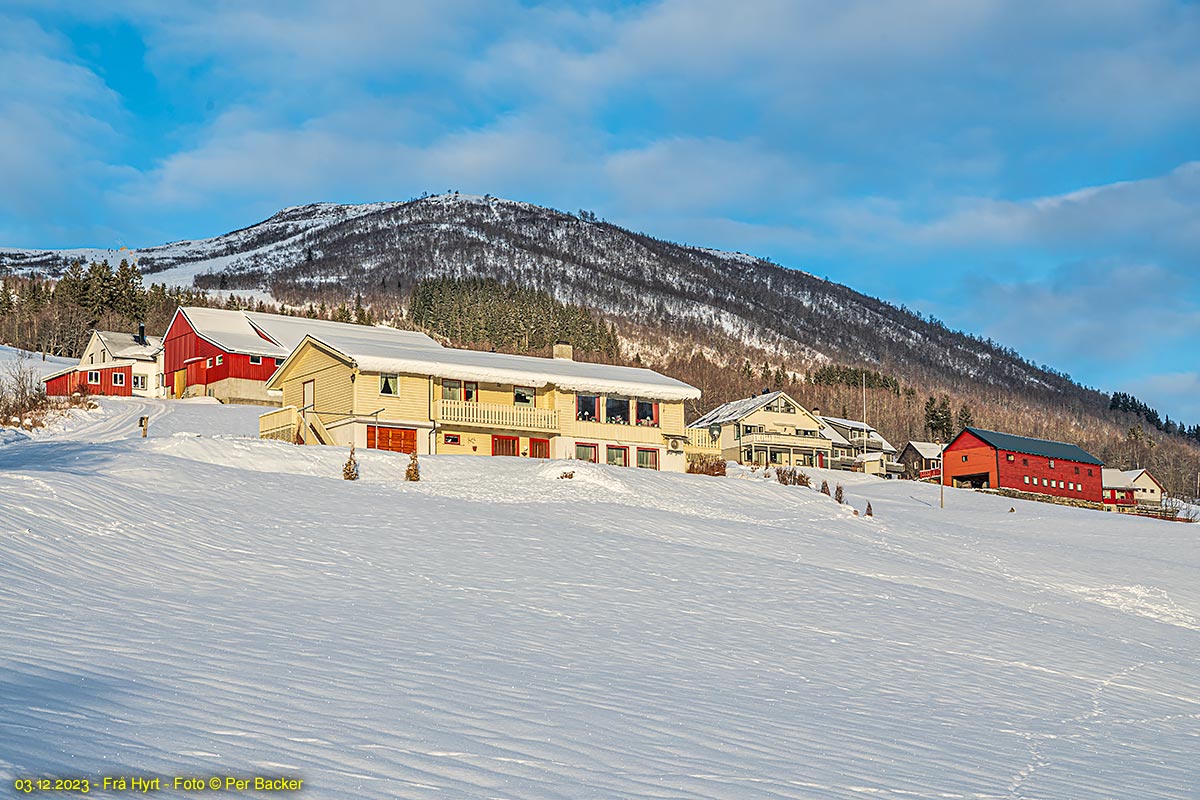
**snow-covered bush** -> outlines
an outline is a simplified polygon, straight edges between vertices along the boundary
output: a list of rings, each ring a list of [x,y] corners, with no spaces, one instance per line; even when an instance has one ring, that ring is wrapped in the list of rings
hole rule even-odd
[[[349,457],[343,468],[343,479],[352,481],[359,479],[359,465],[356,459],[354,445],[351,443]]]
[[[413,452],[410,457],[410,461],[406,469],[405,476],[405,481],[415,482],[420,480],[420,468],[416,452]]]
[[[726,462],[718,456],[707,456],[703,455],[693,458],[689,458],[687,464],[687,473],[692,474],[698,474],[714,476],[724,476],[727,474],[726,467]]]
[[[820,490],[821,493],[827,496],[831,495],[829,487],[827,480],[823,480]]]

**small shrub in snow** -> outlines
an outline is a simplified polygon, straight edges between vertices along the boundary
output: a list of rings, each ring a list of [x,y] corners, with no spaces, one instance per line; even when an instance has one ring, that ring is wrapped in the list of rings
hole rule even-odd
[[[726,462],[718,456],[701,456],[696,458],[688,460],[687,467],[688,474],[698,474],[714,476],[726,476]]]
[[[569,471],[565,471],[558,475],[559,479],[573,479],[575,474],[573,470]]]
[[[359,466],[355,456],[353,443],[350,447],[350,452],[349,457],[343,468],[343,479],[352,481],[359,479]]]
[[[870,502],[868,502],[865,511],[865,517],[873,517],[873,511],[872,506]]]
[[[807,487],[811,486],[811,479],[806,473],[794,467],[780,467],[775,469],[775,476],[779,484],[800,486]]]
[[[413,452],[410,457],[410,461],[406,469],[405,476],[405,480],[408,481],[415,482],[420,480],[420,470],[417,453]]]
[[[844,490],[842,485],[838,484],[833,495],[835,500],[840,504],[845,502],[844,494]]]
[[[827,480],[823,480],[821,488],[820,487],[820,492],[828,496],[830,495],[830,491]]]

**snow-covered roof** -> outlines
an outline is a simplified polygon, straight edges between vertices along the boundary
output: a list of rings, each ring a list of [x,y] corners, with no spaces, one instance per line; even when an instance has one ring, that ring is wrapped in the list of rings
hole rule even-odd
[[[440,345],[425,334],[378,326],[369,326],[256,312],[195,307],[184,307],[179,310],[201,337],[222,348],[226,352],[283,358],[293,351],[307,334],[322,339],[353,329],[353,336],[359,340],[376,342],[381,345],[400,345],[417,348],[441,349]]]
[[[308,335],[315,341],[343,355],[365,372],[418,374],[444,378],[525,386],[545,386],[551,384],[567,390],[677,400],[699,398],[700,390],[683,382],[648,369],[557,359],[486,352],[422,345],[393,338],[389,340],[374,334],[377,329],[349,325]]]
[[[1091,454],[1074,444],[1045,440],[971,427],[965,427],[956,439],[967,433],[998,449],[1035,455],[1054,459],[1102,466],[1103,462]]]
[[[1131,484],[1141,477],[1144,474],[1152,481],[1162,489],[1162,484],[1145,468],[1136,469],[1128,470],[1123,471],[1123,475],[1128,479]]]
[[[1133,488],[1133,480],[1140,474],[1142,470],[1123,471],[1115,469],[1102,468],[1102,484],[1104,488]]]
[[[132,359],[142,361],[155,361],[163,346],[161,337],[145,336],[146,344],[141,343],[135,334],[126,332],[104,331],[96,330],[95,335],[99,337],[105,349],[116,359]]]
[[[131,367],[135,365],[136,361],[127,359],[107,362],[102,364],[76,364],[42,376],[41,381],[46,382],[73,372],[85,373],[91,371],[97,371],[108,370],[118,368]]]
[[[911,441],[907,445],[913,447],[920,456],[925,459],[936,459],[940,458],[944,445],[931,442]]]
[[[741,419],[778,398],[786,394],[781,391],[774,391],[729,402],[716,407],[691,423],[688,427],[695,428],[703,428]]]
[[[875,429],[867,423],[860,421],[821,415],[820,419],[825,422],[832,428],[843,428],[865,432],[867,441],[879,445],[884,452],[895,453],[896,449]],[[839,436],[841,442],[834,438],[835,443],[844,443],[848,446],[854,447],[855,443],[847,442],[844,436]],[[823,428],[822,435],[832,439]]]
[[[820,423],[819,433],[823,437],[830,440],[833,444],[844,447],[851,447],[851,443],[835,429],[824,421],[823,417],[817,416]]]
[[[879,461],[884,459],[885,453],[881,451],[873,451],[855,455],[855,461],[859,463],[870,461]]]

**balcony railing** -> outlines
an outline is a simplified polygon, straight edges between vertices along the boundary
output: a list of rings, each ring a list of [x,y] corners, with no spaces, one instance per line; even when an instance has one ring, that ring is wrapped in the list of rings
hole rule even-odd
[[[690,448],[700,451],[718,452],[718,440],[713,437],[707,428],[688,428],[686,431]]]
[[[513,430],[558,431],[558,414],[557,410],[522,406],[451,400],[437,400],[435,404],[435,417],[439,422]]]
[[[299,416],[296,406],[286,406],[260,415],[259,420],[260,438],[280,440],[290,442],[296,442],[299,423]]]
[[[830,450],[830,441],[820,437],[801,436],[778,433],[751,433],[743,434],[740,441],[743,446],[762,445],[782,446],[823,450]]]

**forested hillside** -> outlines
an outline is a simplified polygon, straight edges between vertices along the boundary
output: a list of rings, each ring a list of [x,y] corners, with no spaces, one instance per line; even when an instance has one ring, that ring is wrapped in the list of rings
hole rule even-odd
[[[196,288],[270,297],[291,313],[427,329],[456,344],[545,354],[553,331],[575,341],[581,357],[649,365],[701,387],[705,397],[688,410],[694,417],[718,403],[770,388],[786,388],[806,404],[836,414],[864,416],[862,376],[867,376],[865,417],[898,446],[911,438],[947,438],[964,414],[978,425],[1078,443],[1116,466],[1150,465],[1179,493],[1195,490],[1200,425],[1175,422],[1136,399],[1083,387],[1058,371],[1031,363],[1007,348],[835,283],[750,256],[685,246],[613,226],[584,211],[573,214],[514,201],[453,194],[353,207],[321,204],[287,209],[261,223],[212,239],[183,242],[121,253],[159,286],[145,292],[148,329],[160,333],[177,301],[206,303]],[[0,309],[0,334],[6,341],[70,355],[90,322],[109,328],[133,325],[138,309],[89,288],[80,296],[80,273],[93,287],[105,285],[86,265],[105,251],[0,251],[0,271],[65,277],[67,300],[48,303],[48,280],[9,278]],[[129,265],[111,270],[117,287],[132,280]]]

